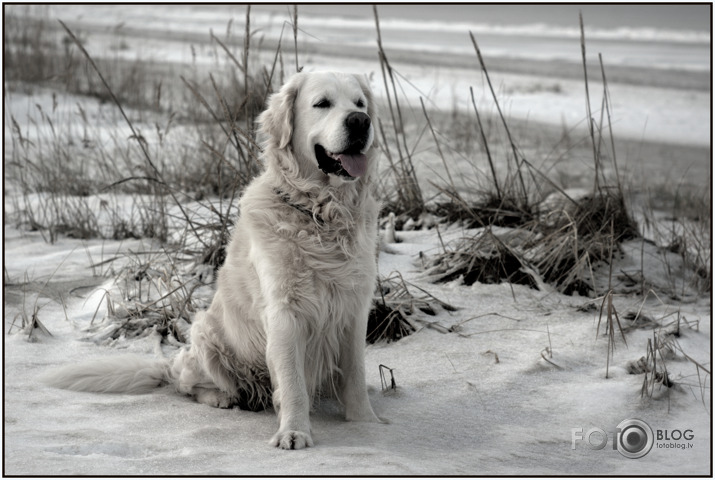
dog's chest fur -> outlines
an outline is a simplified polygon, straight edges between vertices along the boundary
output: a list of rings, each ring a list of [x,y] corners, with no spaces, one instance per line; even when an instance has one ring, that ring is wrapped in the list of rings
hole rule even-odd
[[[313,214],[292,211],[292,206],[278,208],[275,232],[290,245],[293,267],[302,281],[297,287],[299,296],[305,296],[307,286],[315,290],[313,298],[320,299],[321,306],[316,305],[316,328],[324,328],[321,323],[334,321],[338,318],[354,316],[360,305],[365,303],[365,298],[371,296],[376,274],[376,217],[371,204],[375,202],[369,197],[364,200],[367,205],[360,205],[356,208],[338,208],[334,205],[314,210]],[[300,298],[294,298],[298,303],[305,300]]]
[[[274,188],[259,188],[260,183],[245,193],[254,207],[251,211],[242,210],[241,215],[250,225],[249,231],[262,233],[251,240],[253,253],[247,253],[252,262],[268,262],[272,271],[267,275],[257,275],[256,282],[265,282],[267,277],[280,278],[280,284],[276,286],[280,301],[288,307],[307,335],[306,356],[306,372],[311,372],[311,378],[305,378],[311,396],[320,391],[333,389],[332,381],[339,370],[340,345],[345,345],[345,334],[359,322],[366,322],[377,274],[376,255],[377,202],[368,194],[345,203],[335,201],[307,203],[277,194]],[[270,328],[271,319],[264,317],[266,328]]]

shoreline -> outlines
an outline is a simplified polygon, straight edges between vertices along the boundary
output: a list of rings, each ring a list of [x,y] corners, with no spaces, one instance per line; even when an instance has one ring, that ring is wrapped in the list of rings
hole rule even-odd
[[[666,208],[673,197],[661,198],[665,192],[674,195],[679,191],[710,193],[712,186],[712,156],[710,147],[619,137],[617,128],[614,132],[618,174],[628,194],[635,198],[648,191],[655,192],[647,196],[654,202],[662,202]],[[507,124],[515,143],[528,162],[562,188],[578,188],[589,189],[593,186],[594,164],[591,139],[585,125],[581,125],[568,131],[549,123],[507,117]],[[501,121],[497,116],[490,115],[482,119],[483,125],[489,125],[488,142],[498,173],[503,174],[508,167],[506,159],[512,156]],[[460,168],[464,172],[472,172],[472,163],[486,179],[489,167],[484,150],[479,146],[463,160],[464,165],[454,164],[450,169],[453,176],[458,177]],[[445,177],[444,165],[434,148],[431,138],[427,143],[427,151],[416,157],[415,163],[418,170],[426,169]],[[431,122],[438,134],[448,136],[455,119],[452,113],[428,110]],[[606,150],[602,166],[606,179],[615,179],[615,171],[612,166],[610,138],[604,136],[602,148]],[[460,112],[457,122],[471,121],[466,118],[467,113]],[[447,161],[459,159],[461,154],[447,155]],[[479,134],[475,128],[473,134],[476,140]],[[472,119],[470,125],[476,126],[476,121]],[[442,149],[448,151],[443,143]],[[414,133],[407,140],[415,137]]]
[[[614,137],[616,154],[620,175],[625,176],[625,180],[639,186],[659,186],[665,183],[679,183],[690,188],[710,188],[712,184],[712,156],[710,147],[657,141],[650,139],[636,139],[619,136],[617,128],[614,128]],[[525,137],[527,141],[544,143],[553,147],[559,144],[563,136],[563,129],[543,122],[509,119],[510,129],[513,124],[519,133],[526,133]],[[590,168],[593,163],[593,157],[591,141],[584,124],[578,130],[571,129],[573,157],[584,160]],[[610,153],[610,140],[604,136],[604,146]]]

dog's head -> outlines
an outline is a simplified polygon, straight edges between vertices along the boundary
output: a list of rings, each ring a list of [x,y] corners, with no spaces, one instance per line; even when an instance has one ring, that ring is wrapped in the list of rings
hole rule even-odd
[[[296,169],[301,178],[316,178],[328,176],[335,181],[348,182],[367,177],[372,169],[372,150],[374,137],[372,97],[368,86],[362,76],[339,73],[320,72],[296,74],[275,94],[270,97],[267,110],[262,113],[258,120],[265,142],[266,149],[286,150],[290,152],[295,165],[284,165],[285,168]]]

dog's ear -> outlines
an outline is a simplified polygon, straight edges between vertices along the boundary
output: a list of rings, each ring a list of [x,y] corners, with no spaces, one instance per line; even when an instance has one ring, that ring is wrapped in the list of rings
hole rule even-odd
[[[269,97],[266,110],[257,118],[257,122],[260,126],[259,133],[263,135],[267,143],[279,149],[285,149],[291,141],[293,129],[293,108],[302,76],[300,74],[296,74],[285,83],[279,92],[273,94]]]

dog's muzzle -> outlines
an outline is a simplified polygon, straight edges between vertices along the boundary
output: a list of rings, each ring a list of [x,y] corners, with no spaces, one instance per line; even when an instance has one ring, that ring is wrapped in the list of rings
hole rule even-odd
[[[371,121],[369,116],[362,112],[352,112],[345,118],[345,126],[347,133],[347,147],[338,152],[327,151],[322,145],[315,144],[315,154],[320,169],[327,174],[333,174],[350,178],[357,178],[363,176],[367,171],[367,156],[363,153],[370,138]]]

